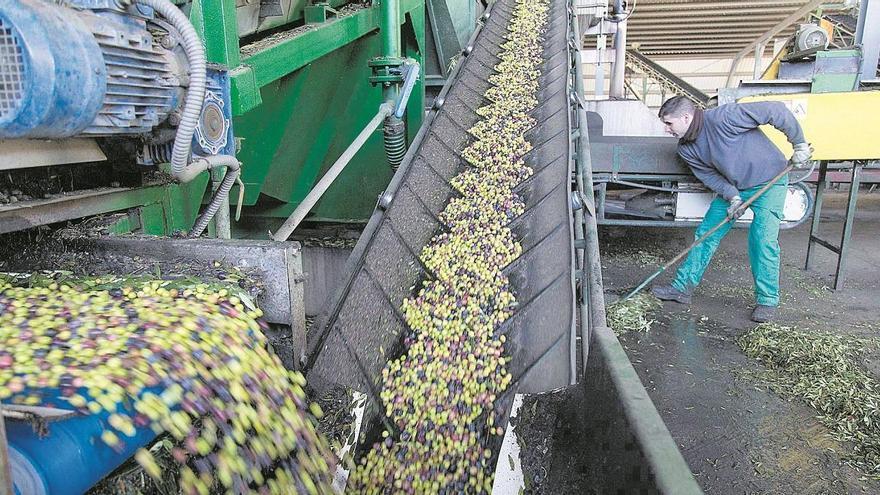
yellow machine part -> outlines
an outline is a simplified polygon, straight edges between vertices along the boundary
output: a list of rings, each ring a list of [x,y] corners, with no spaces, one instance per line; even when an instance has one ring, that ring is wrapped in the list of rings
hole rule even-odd
[[[859,92],[813,94],[808,93],[775,95],[753,96],[742,98],[739,102],[760,101],[782,101],[794,114],[802,126],[807,140],[814,148],[813,159],[834,161],[880,159],[880,139],[877,132],[880,127],[880,91],[863,91]],[[786,156],[791,156],[792,148],[783,134],[771,126],[767,125],[760,127]]]

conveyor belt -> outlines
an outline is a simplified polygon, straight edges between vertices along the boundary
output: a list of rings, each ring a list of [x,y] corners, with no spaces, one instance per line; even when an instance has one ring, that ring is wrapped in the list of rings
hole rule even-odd
[[[386,359],[398,353],[402,336],[407,330],[400,310],[403,300],[417,291],[423,281],[431,277],[418,258],[423,247],[444,228],[436,216],[456,193],[448,181],[467,167],[459,154],[473,138],[466,131],[480,119],[474,111],[487,102],[482,94],[490,87],[486,77],[492,74],[514,4],[511,0],[495,1],[488,20],[472,41],[473,51],[460,63],[441,95],[446,103],[437,111],[432,111],[348,260],[347,278],[341,281],[337,296],[309,336],[308,372],[310,385],[318,389],[335,384],[364,389],[363,374],[376,380]],[[569,198],[571,172],[568,92],[569,58],[567,36],[569,26],[565,0],[553,0],[545,47],[538,107],[531,113],[539,123],[527,136],[535,148],[524,158],[535,174],[517,188],[528,208],[509,225],[523,245],[523,255],[505,269],[519,305],[513,316],[503,326],[512,360],[508,367],[513,375],[516,392],[537,392],[569,385],[574,314],[573,239]],[[383,211],[383,199],[390,199]]]

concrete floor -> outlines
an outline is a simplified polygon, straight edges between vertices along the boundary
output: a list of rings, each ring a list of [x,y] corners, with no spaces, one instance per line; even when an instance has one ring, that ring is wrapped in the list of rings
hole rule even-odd
[[[736,229],[724,240],[690,306],[666,303],[652,331],[646,334],[629,333],[620,339],[648,391],[702,488],[708,493],[880,493],[880,482],[862,479],[861,474],[841,461],[848,448],[831,439],[826,428],[814,420],[814,410],[799,402],[789,402],[759,388],[746,377],[749,370],[760,370],[760,366],[741,352],[734,339],[755,325],[748,319],[754,300],[746,249],[747,230]],[[837,257],[823,248],[817,248],[812,271],[803,271],[809,224],[780,233],[783,253],[779,323],[804,329],[874,337],[880,329],[877,303],[880,299],[880,251],[876,245],[880,234],[880,193],[861,195],[843,291],[831,291]],[[632,288],[692,241],[693,229],[640,229],[602,228],[600,234],[606,291],[620,293]],[[822,217],[822,237],[837,244],[842,227],[844,194],[829,196]],[[876,376],[880,376],[879,356],[868,356],[865,364]],[[665,283],[672,275],[667,273],[658,280]]]

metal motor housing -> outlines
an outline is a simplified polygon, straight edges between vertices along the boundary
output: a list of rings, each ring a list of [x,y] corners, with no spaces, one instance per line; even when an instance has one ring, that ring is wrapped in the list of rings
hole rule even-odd
[[[82,0],[95,10],[62,6],[42,0],[17,0],[13,2],[0,2],[0,80],[0,138],[40,138],[53,139],[77,136],[95,137],[146,133],[165,120],[178,105],[182,84],[174,69],[177,65],[173,53],[157,44],[147,27],[147,18],[152,12],[122,12],[100,1]]]

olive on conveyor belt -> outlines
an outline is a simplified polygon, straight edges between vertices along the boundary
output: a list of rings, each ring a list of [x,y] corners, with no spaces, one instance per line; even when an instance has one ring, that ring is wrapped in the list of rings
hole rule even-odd
[[[533,148],[524,135],[536,122],[527,113],[536,107],[542,56],[541,36],[547,19],[548,5],[545,0],[518,0],[495,72],[488,80],[494,85],[484,94],[489,103],[476,111],[483,118],[468,131],[477,139],[460,153],[470,167],[450,181],[460,196],[450,200],[439,217],[449,230],[434,237],[421,253],[421,260],[434,277],[403,303],[403,315],[411,332],[404,338],[404,355],[389,361],[382,371],[380,395],[386,415],[400,433],[394,436],[387,431],[360,462],[348,484],[353,493],[489,493],[492,487],[492,451],[488,448],[490,437],[504,433],[494,414],[495,401],[508,389],[513,378],[506,367],[505,336],[499,333],[499,326],[510,317],[517,303],[503,269],[522,254],[522,248],[507,224],[525,211],[525,205],[513,189],[533,173],[521,159]]]

